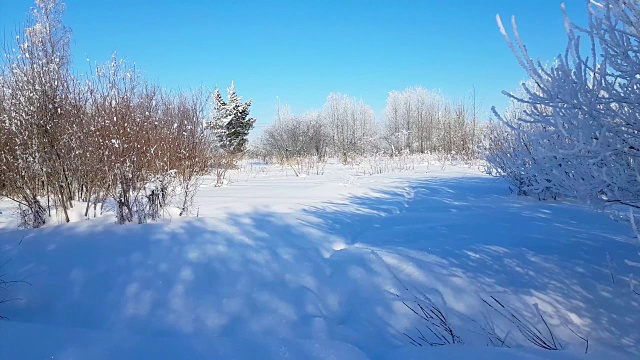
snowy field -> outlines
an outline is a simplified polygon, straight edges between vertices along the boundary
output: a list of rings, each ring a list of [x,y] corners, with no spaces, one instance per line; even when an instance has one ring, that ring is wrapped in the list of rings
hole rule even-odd
[[[197,214],[187,218],[169,217],[153,224],[117,226],[112,215],[33,230],[17,230],[12,203],[0,200],[0,254],[7,263],[1,272],[11,279],[25,279],[29,284],[15,284],[0,296],[22,299],[0,304],[0,314],[9,318],[0,322],[0,359],[397,359],[456,358],[495,359],[640,358],[640,297],[630,292],[628,274],[639,271],[640,255],[628,223],[579,204],[548,202],[514,196],[504,181],[484,175],[474,166],[415,165],[400,172],[370,175],[360,166],[327,165],[322,175],[294,176],[292,170],[253,163],[229,175],[232,182],[221,188],[214,187],[215,179],[207,178],[196,199]],[[402,304],[427,297],[442,311],[464,344],[440,347],[417,346],[408,338],[430,337],[424,321]],[[515,327],[481,301],[492,296],[548,334],[535,309],[536,304],[564,351],[541,350],[524,340]],[[491,347],[485,330],[492,322],[510,347]],[[588,339],[588,355],[584,355],[586,343],[578,335]]]

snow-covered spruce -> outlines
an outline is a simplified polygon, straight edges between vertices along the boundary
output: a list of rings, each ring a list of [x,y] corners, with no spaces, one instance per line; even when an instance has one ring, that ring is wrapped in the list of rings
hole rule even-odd
[[[211,132],[214,143],[215,159],[214,166],[216,170],[217,179],[217,186],[223,185],[226,172],[236,166],[236,162],[244,155],[247,147],[249,133],[253,127],[256,119],[249,117],[251,103],[251,99],[243,103],[241,97],[236,93],[233,81],[231,85],[228,89],[228,97],[226,102],[216,87],[212,97],[212,111],[209,120],[205,123],[205,128]]]

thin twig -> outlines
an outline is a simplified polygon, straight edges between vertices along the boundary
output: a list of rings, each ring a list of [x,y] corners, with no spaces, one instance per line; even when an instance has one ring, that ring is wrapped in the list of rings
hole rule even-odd
[[[588,339],[585,338],[579,335],[572,329],[567,325],[565,325],[572,333],[584,341],[585,341],[586,345],[585,350],[585,354],[587,354],[588,353],[589,343]]]

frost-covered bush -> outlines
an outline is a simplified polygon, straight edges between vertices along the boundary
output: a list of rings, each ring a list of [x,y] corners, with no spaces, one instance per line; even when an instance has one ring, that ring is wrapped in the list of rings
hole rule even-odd
[[[324,125],[320,113],[308,113],[302,116],[297,116],[290,114],[287,108],[278,111],[278,117],[274,123],[263,131],[259,144],[260,149],[265,156],[273,159],[281,165],[292,168],[297,176],[314,173],[318,174],[323,173],[326,159],[331,141],[330,133]]]
[[[406,150],[391,156],[382,152],[368,156],[360,163],[360,168],[363,173],[370,175],[381,174],[385,173],[407,171],[415,169],[416,162],[418,159],[407,150]]]
[[[486,162],[487,173],[504,177],[513,187],[519,195],[537,196],[541,198],[553,197],[557,196],[558,191],[555,187],[562,184],[555,184],[537,173],[538,166],[551,159],[544,159],[547,152],[546,143],[538,143],[536,138],[545,135],[545,128],[537,124],[519,122],[518,120],[525,110],[525,107],[517,103],[512,103],[506,114],[502,117],[501,122],[490,122],[485,138],[486,142],[481,146]]]
[[[96,191],[96,197],[112,196],[118,205],[118,213],[125,212],[118,219],[125,222],[135,221],[144,223],[143,219],[155,219],[160,216],[160,211],[147,208],[148,203],[163,209],[169,202],[169,198],[179,194],[181,214],[188,214],[198,176],[206,174],[211,168],[211,144],[204,130],[202,119],[203,97],[200,93],[186,94],[176,94],[164,93],[141,78],[136,70],[114,56],[111,62],[97,68],[95,85],[93,91],[96,95],[89,101],[89,116],[93,122],[89,127],[92,133],[85,135],[93,139],[95,154],[101,158],[85,163],[85,168],[102,167],[109,176],[106,180],[100,177],[94,180],[104,182]],[[158,196],[151,202],[149,196]]]
[[[523,109],[512,119],[493,111],[503,125],[504,139],[495,139],[494,144],[504,143],[504,151],[490,151],[486,159],[496,172],[509,178],[521,177],[518,189],[524,193],[537,193],[548,191],[559,195],[582,198],[600,203],[619,203],[636,207],[640,206],[640,178],[637,158],[640,153],[640,3],[620,0],[605,0],[588,4],[589,22],[586,28],[572,23],[565,13],[568,44],[564,55],[559,55],[551,66],[544,66],[531,58],[519,36],[513,19],[515,43],[511,41],[499,18],[500,29],[520,64],[532,79],[522,85],[522,95],[506,94]]]
[[[21,207],[21,218],[24,226],[37,227],[43,226],[52,207],[63,214],[66,221],[70,221],[69,211],[79,200],[86,203],[85,216],[88,217],[91,204],[95,208],[111,197],[117,204],[118,222],[142,221],[140,202],[157,204],[155,200],[150,202],[146,190],[150,183],[160,182],[158,206],[164,207],[170,194],[181,194],[181,213],[186,214],[200,175],[206,174],[211,167],[211,144],[203,128],[204,97],[200,94],[169,93],[143,79],[136,68],[114,56],[109,63],[96,66],[92,76],[78,77],[71,73],[69,66],[71,32],[61,23],[65,4],[57,0],[37,0],[23,34],[16,36],[15,50],[9,49],[0,68],[0,195],[15,200]],[[146,209],[144,219],[157,219],[158,209]]]

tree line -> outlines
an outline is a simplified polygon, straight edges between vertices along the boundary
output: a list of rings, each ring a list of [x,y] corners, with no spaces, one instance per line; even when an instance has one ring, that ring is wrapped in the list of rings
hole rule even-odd
[[[329,157],[340,159],[344,164],[365,156],[382,155],[393,157],[403,154],[445,154],[468,160],[478,157],[478,146],[482,133],[482,127],[477,120],[477,109],[474,95],[469,104],[448,101],[438,92],[428,90],[422,87],[410,87],[402,91],[393,91],[389,93],[382,121],[376,121],[372,108],[362,101],[344,94],[330,93],[322,109],[300,115],[292,114],[287,106],[278,107],[275,121],[264,130],[254,150],[263,158],[300,168],[312,159],[322,162]]]

